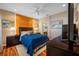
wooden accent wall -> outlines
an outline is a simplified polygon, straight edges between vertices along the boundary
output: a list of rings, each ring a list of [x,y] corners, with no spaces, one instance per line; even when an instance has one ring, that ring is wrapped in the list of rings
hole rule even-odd
[[[16,34],[19,35],[19,27],[33,27],[33,21],[32,23],[33,18],[28,17],[17,14],[16,15]]]

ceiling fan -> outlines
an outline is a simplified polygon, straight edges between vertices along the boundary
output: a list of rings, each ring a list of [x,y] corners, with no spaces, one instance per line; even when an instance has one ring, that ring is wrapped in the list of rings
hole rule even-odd
[[[36,8],[34,12],[36,15],[40,15],[40,8]]]

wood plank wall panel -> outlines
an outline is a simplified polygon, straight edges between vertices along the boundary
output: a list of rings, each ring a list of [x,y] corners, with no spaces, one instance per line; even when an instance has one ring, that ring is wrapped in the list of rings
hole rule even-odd
[[[32,22],[33,18],[28,17],[17,14],[16,15],[16,34],[19,35],[19,27],[33,27],[33,20]]]

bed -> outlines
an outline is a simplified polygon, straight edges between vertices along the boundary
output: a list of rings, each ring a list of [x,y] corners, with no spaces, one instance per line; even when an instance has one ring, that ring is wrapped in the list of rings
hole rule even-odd
[[[45,35],[38,33],[32,33],[33,30],[32,28],[28,28],[20,27],[19,29],[20,37],[20,41],[27,51],[26,53],[30,55],[31,56],[38,54],[37,52],[45,47],[46,47],[46,46],[48,39],[47,35]],[[27,33],[30,32],[31,32],[31,34],[25,34]],[[24,33],[24,34],[23,35],[23,33]],[[42,52],[42,51],[41,50],[41,52]],[[25,33],[25,32],[26,32],[26,33]]]

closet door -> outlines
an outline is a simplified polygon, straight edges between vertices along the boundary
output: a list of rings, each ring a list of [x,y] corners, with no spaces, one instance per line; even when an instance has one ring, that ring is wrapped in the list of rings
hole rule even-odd
[[[0,54],[2,51],[2,27],[1,16],[0,17]]]

